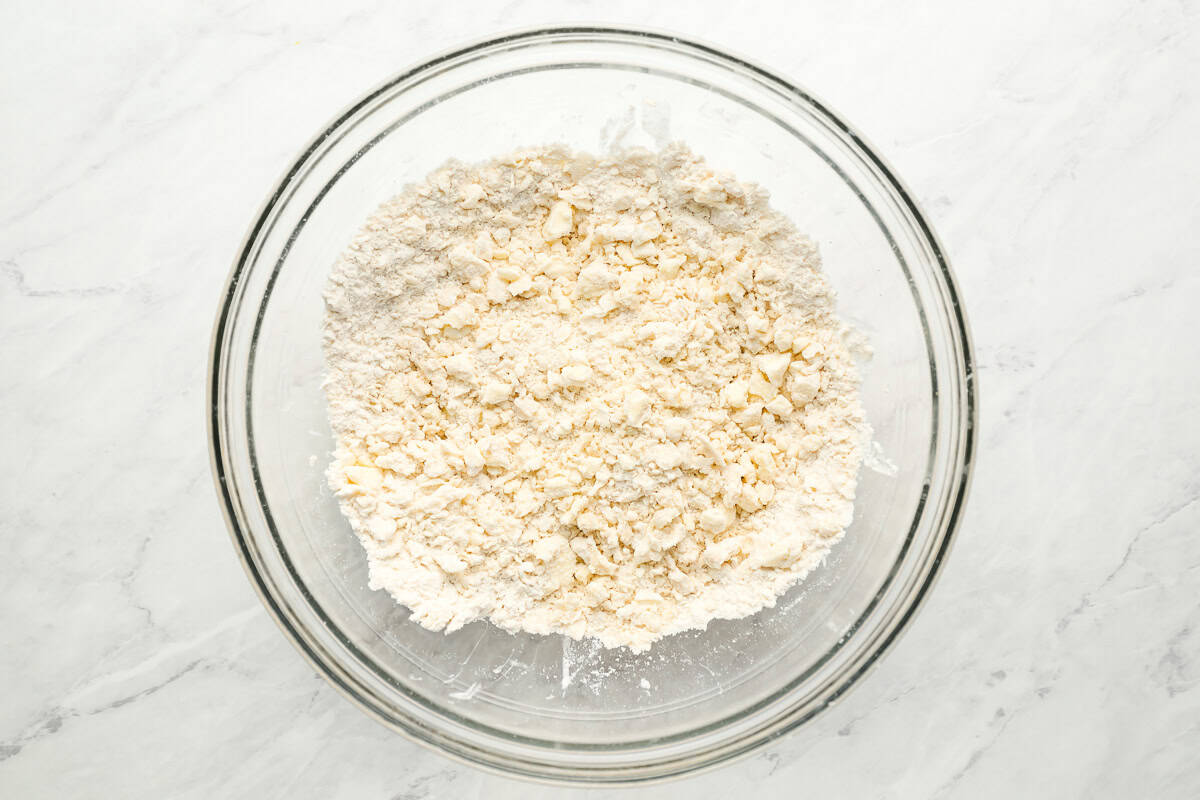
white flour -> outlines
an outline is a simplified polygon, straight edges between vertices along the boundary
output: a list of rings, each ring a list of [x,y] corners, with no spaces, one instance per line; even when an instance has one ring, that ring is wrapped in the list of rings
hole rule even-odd
[[[560,149],[527,150],[477,167],[451,163],[380,208],[337,263],[329,279],[325,338],[330,416],[339,443],[328,476],[369,556],[371,586],[386,589],[428,628],[452,630],[482,617],[507,630],[562,634],[640,650],[666,635],[763,609],[818,564],[848,524],[867,431],[858,400],[858,380],[814,245],[768,206],[764,190],[717,173],[680,145],[656,154],[637,150],[604,160]]]

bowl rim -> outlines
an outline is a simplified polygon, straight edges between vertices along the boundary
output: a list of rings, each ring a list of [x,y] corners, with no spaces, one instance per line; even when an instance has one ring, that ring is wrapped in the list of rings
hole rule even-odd
[[[227,528],[247,576],[276,625],[322,677],[350,701],[386,727],[454,759],[502,775],[560,784],[642,784],[712,769],[757,750],[826,710],[870,672],[910,625],[937,580],[958,532],[973,475],[978,431],[978,392],[972,336],[945,250],[915,199],[894,171],[860,133],[806,89],[745,58],[711,44],[659,30],[621,26],[564,24],[526,27],[494,36],[482,37],[437,54],[386,79],[347,105],[304,146],[260,205],[240,245],[224,287],[210,339],[206,419],[211,469]],[[949,353],[957,358],[959,414],[957,457],[952,460],[938,543],[926,558],[925,573],[907,595],[900,614],[884,626],[880,636],[818,702],[798,715],[789,705],[730,745],[720,742],[659,761],[641,759],[637,764],[587,765],[575,774],[561,763],[518,759],[482,748],[429,729],[416,719],[396,720],[342,677],[343,668],[321,653],[271,591],[259,568],[256,545],[247,537],[240,501],[228,484],[232,469],[224,436],[224,388],[231,313],[237,305],[242,278],[255,259],[255,246],[273,223],[272,212],[318,149],[348,121],[382,94],[453,61],[480,51],[517,44],[552,44],[557,37],[603,37],[626,44],[668,46],[747,72],[793,101],[808,106],[847,138],[878,172],[880,179],[893,193],[932,255],[936,290],[942,295],[946,321],[954,337]],[[847,641],[880,599],[890,577],[845,637]],[[911,530],[896,564],[904,557],[912,538]],[[653,771],[655,764],[670,764],[672,769]]]

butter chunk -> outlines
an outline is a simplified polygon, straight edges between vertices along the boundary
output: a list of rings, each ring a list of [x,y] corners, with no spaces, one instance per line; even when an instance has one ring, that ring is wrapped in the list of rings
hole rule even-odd
[[[512,394],[513,388],[511,384],[493,381],[485,384],[480,391],[480,396],[483,403],[490,405],[494,405],[500,403],[509,398]]]
[[[725,402],[729,407],[737,409],[746,407],[748,400],[748,394],[749,386],[747,381],[739,379],[733,381],[725,387],[723,394]]]
[[[784,417],[793,412],[794,408],[787,398],[781,394],[777,395],[764,406],[765,409],[778,417]]]
[[[547,240],[553,240],[570,234],[573,229],[573,213],[570,204],[564,201],[558,201],[551,206],[550,213],[542,229],[543,237]]]
[[[378,490],[382,487],[383,479],[383,474],[381,470],[375,467],[367,466],[353,466],[345,468],[345,474],[349,481],[365,490],[372,491]]]
[[[711,507],[702,512],[699,518],[699,526],[710,533],[718,533],[723,531],[728,528],[732,521],[732,515],[727,509],[716,507]]]
[[[820,386],[820,380],[819,375],[803,375],[792,377],[789,382],[790,393],[793,404],[798,408],[805,406],[817,396]]]
[[[563,382],[568,386],[576,388],[584,386],[592,379],[593,373],[592,369],[586,364],[579,364],[578,363],[568,365],[562,369],[562,373]]]
[[[786,353],[774,353],[757,356],[755,360],[756,368],[775,386],[781,385],[791,363],[791,357]]]
[[[624,403],[624,411],[627,424],[632,425],[640,425],[647,415],[651,404],[651,397],[643,391],[635,389],[626,396]]]

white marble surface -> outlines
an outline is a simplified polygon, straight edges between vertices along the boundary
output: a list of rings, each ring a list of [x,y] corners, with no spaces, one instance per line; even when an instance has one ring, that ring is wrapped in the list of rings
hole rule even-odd
[[[969,3],[773,3],[515,2],[481,5],[441,3],[5,3],[0,15],[0,415],[7,456],[0,470],[0,796],[10,798],[440,798],[619,797],[637,792],[564,793],[485,775],[402,740],[360,714],[312,672],[261,609],[231,549],[211,485],[203,424],[205,361],[214,306],[243,231],[269,186],[304,141],[349,99],[400,68],[468,38],[516,26],[585,19],[665,26],[728,46],[805,83],[863,129],[922,199],[955,264],[979,349],[983,443],[968,514],[949,566],[921,617],[880,667],[836,708],[750,759],[647,795],[696,797],[1195,797],[1200,795],[1200,467],[1200,16],[1184,2],[1030,4],[993,13]]]

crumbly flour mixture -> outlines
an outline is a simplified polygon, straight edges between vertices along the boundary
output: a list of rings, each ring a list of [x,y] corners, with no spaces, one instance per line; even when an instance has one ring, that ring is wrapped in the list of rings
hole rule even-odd
[[[482,165],[450,163],[377,210],[337,263],[328,282],[325,338],[329,410],[338,445],[328,477],[369,556],[371,586],[388,590],[426,628],[453,630],[482,617],[507,630],[565,634],[640,651],[665,635],[752,613],[766,606],[818,564],[848,524],[867,431],[858,397],[858,379],[814,245],[768,205],[763,189],[715,172],[683,146],[656,153],[634,150],[603,159],[556,148],[524,150]]]

